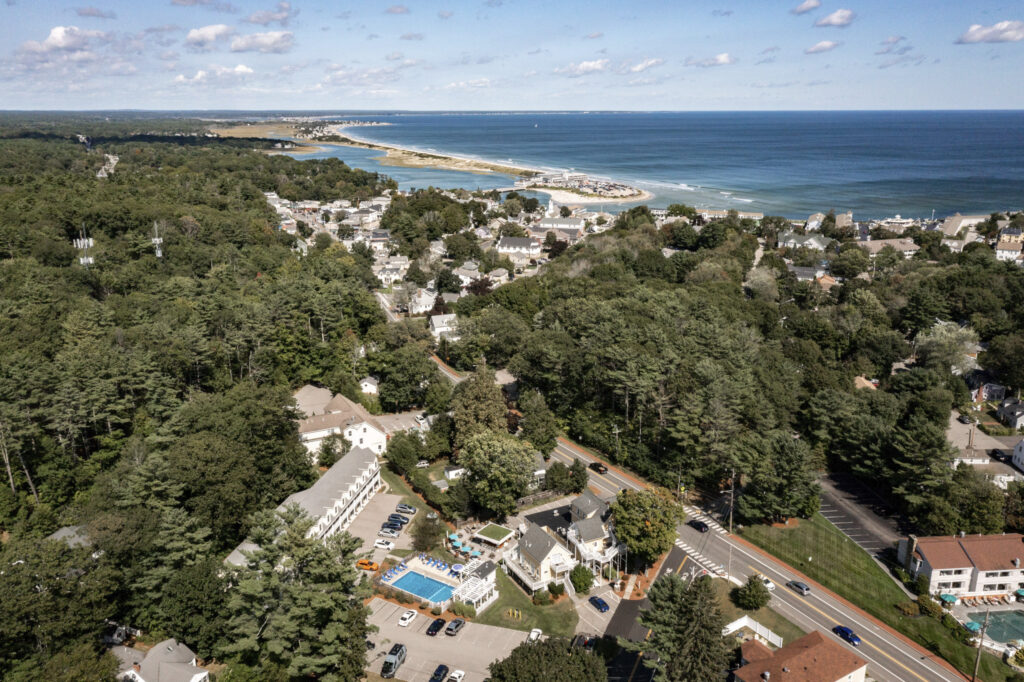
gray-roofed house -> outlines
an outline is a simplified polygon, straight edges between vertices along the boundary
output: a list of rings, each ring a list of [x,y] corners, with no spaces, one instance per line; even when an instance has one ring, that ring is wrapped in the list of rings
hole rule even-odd
[[[830,240],[818,234],[807,235],[803,235],[793,232],[785,232],[778,235],[778,246],[794,249],[799,248],[805,248],[817,251],[826,251]]]
[[[378,394],[379,383],[377,379],[371,376],[367,376],[360,380],[360,389],[362,393],[372,395]]]
[[[912,258],[921,248],[909,238],[896,238],[894,239],[887,239],[873,240],[865,242],[859,242],[858,245],[867,252],[870,258],[875,258],[885,247],[890,246],[906,258]]]
[[[367,448],[353,447],[350,451],[329,468],[310,488],[290,495],[277,509],[281,510],[292,504],[299,505],[315,522],[308,532],[311,537],[324,538],[346,529],[381,487],[380,467],[376,454]],[[226,558],[226,563],[241,567],[246,562],[244,551],[253,552],[258,546],[245,540]]]
[[[813,281],[825,274],[824,268],[787,265],[788,270],[795,275],[798,281]]]
[[[116,678],[129,682],[203,682],[209,679],[209,671],[197,665],[196,655],[184,644],[169,638],[153,646],[144,656],[138,650],[121,646],[113,648],[112,652],[122,665]]]
[[[541,244],[532,238],[508,237],[502,237],[497,244],[497,252],[501,255],[509,257],[512,262],[518,266],[527,264],[531,259],[535,259],[539,257],[541,253]]]
[[[1003,400],[997,409],[997,414],[1007,426],[1015,430],[1020,429],[1024,424],[1024,401],[1011,397]]]
[[[443,338],[453,341],[457,341],[459,337],[457,317],[455,314],[446,314],[442,315],[434,315],[430,317],[429,322],[430,333],[434,336],[435,340],[439,341]]]
[[[546,588],[550,582],[561,582],[565,580],[576,563],[570,551],[543,528],[529,521],[527,527],[518,543],[505,553],[505,565],[515,579],[531,592]]]
[[[330,402],[333,396],[332,392],[328,389],[307,384],[296,391],[293,396],[297,404],[300,414],[305,417],[309,417],[325,413],[327,404]]]
[[[385,430],[375,418],[360,404],[354,402],[340,394],[332,396],[328,403],[306,418],[299,421],[298,428],[300,438],[311,456],[318,451],[323,440],[332,435],[342,435],[353,446],[368,448],[378,454],[382,454],[386,446],[387,437]],[[307,388],[305,387],[295,394],[298,401],[298,394]]]
[[[592,570],[596,575],[600,575],[604,567],[619,562],[619,556],[625,556],[625,547],[615,537],[612,523],[596,514],[593,516],[575,521],[570,524],[566,537],[567,541],[577,560]]]
[[[570,517],[574,521],[596,517],[604,517],[609,510],[609,503],[599,497],[588,489],[573,500],[570,504]]]

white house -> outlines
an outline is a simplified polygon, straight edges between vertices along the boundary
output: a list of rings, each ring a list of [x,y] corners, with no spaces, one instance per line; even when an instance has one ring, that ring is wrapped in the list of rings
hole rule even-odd
[[[1024,587],[1024,569],[1020,566],[1024,555],[1024,536],[1015,532],[996,535],[973,535],[926,537],[920,538],[912,536],[899,541],[898,560],[912,577],[925,576],[929,582],[929,592],[933,594],[951,594],[959,597],[1009,595]]]
[[[1022,243],[1017,241],[1002,240],[997,243],[995,250],[995,254],[998,261],[1018,261],[1021,255]]]
[[[865,250],[872,259],[876,257],[887,246],[902,254],[906,258],[912,258],[921,248],[910,239],[906,238],[896,238],[894,239],[886,239],[872,240],[858,243],[858,246]]]
[[[205,682],[210,679],[208,670],[197,666],[196,655],[184,644],[172,639],[167,639],[157,644],[144,654],[137,649],[121,646],[113,647],[112,652],[121,664],[116,679],[128,682]]]
[[[360,380],[360,389],[363,394],[373,395],[377,395],[379,383],[377,379],[371,376],[367,376]]]
[[[340,394],[336,394],[321,408],[299,421],[298,428],[300,439],[308,450],[311,456],[318,451],[323,440],[332,435],[342,435],[354,447],[364,447],[377,454],[382,454],[386,446],[386,434],[384,429],[363,406]],[[303,387],[295,396],[301,407],[299,396],[307,387]]]
[[[497,244],[497,250],[500,255],[507,256],[515,265],[519,266],[524,265],[532,259],[540,258],[541,250],[541,245],[535,240],[531,238],[507,237],[502,237]]]
[[[527,528],[517,544],[505,553],[505,567],[528,591],[533,592],[546,588],[550,582],[564,582],[576,563],[571,552],[543,528],[529,521]]]
[[[810,215],[806,223],[805,229],[808,231],[816,231],[820,229],[826,216],[822,213],[818,212]]]
[[[278,507],[279,511],[292,504],[298,505],[315,521],[308,533],[308,537],[325,538],[345,530],[381,487],[380,465],[376,454],[364,447],[353,448],[333,465],[309,488],[291,495]],[[250,541],[244,541],[226,558],[225,563],[235,566],[243,566],[246,562],[245,552],[252,552],[259,547]]]
[[[942,222],[941,231],[948,237],[955,237],[964,227],[973,227],[987,220],[989,215],[972,215],[964,216],[958,213],[948,217]]]
[[[430,317],[429,325],[431,333],[438,342],[444,337],[451,341],[459,340],[457,316],[454,314],[447,314],[445,315],[434,315]]]
[[[1003,400],[997,409],[997,414],[1007,426],[1015,430],[1024,427],[1024,402],[1016,398],[1011,397]]]
[[[799,248],[806,248],[817,251],[825,251],[830,240],[818,234],[808,235],[803,235],[793,232],[784,232],[779,234],[778,239],[778,246],[792,249]]]
[[[436,298],[436,293],[428,289],[418,288],[414,294],[410,297],[409,306],[409,311],[411,315],[421,315],[426,313],[433,309]]]

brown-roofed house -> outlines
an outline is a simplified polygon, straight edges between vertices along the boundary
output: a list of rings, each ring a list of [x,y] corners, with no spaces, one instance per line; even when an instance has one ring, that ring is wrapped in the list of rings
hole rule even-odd
[[[928,577],[930,593],[950,594],[961,597],[1008,595],[1024,587],[1024,571],[1021,566],[1024,555],[1024,536],[1014,533],[996,535],[941,536],[917,538],[912,536],[899,542],[898,559],[914,577],[922,575]]]
[[[307,390],[315,387],[307,386],[296,392],[295,397],[301,411],[309,416],[298,421],[298,428],[300,439],[311,454],[317,452],[322,441],[330,435],[343,435],[353,447],[364,447],[379,455],[383,453],[386,446],[387,438],[385,428],[361,405],[340,394],[336,394],[324,404],[322,392],[326,389]]]
[[[742,648],[744,666],[734,671],[734,678],[740,682],[764,682],[768,680],[786,682],[863,682],[866,678],[867,662],[835,641],[816,631],[804,636],[773,652],[769,652],[763,645]]]

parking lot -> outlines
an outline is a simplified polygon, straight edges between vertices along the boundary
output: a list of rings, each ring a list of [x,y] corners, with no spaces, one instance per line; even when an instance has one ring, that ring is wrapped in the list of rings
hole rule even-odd
[[[416,421],[416,417],[423,414],[423,410],[416,410],[407,412],[378,415],[374,418],[382,425],[387,435],[402,431],[415,431],[423,428],[427,425],[422,426]]]
[[[442,632],[432,638],[424,632],[435,617],[428,611],[417,610],[416,619],[407,627],[398,626],[398,619],[409,607],[374,598],[370,604],[371,612],[370,623],[378,627],[380,631],[369,636],[375,647],[367,655],[369,669],[379,674],[388,651],[394,643],[403,643],[407,648],[406,662],[398,669],[397,679],[409,682],[426,682],[439,664],[447,665],[451,671],[458,669],[466,672],[466,682],[480,682],[488,677],[488,667],[493,661],[503,659],[528,637],[526,632],[468,622],[457,636],[447,636]],[[446,619],[451,620],[451,614],[446,614]]]
[[[371,558],[379,563],[388,553],[383,550],[373,550],[373,544],[378,538],[377,534],[388,515],[395,512],[396,505],[401,502],[401,496],[385,493],[377,493],[357,516],[347,530],[350,534],[363,540],[362,550],[367,551],[372,550],[373,554]],[[399,549],[408,549],[412,547],[412,540],[407,531],[403,531],[398,539],[389,539]]]
[[[618,609],[621,599],[615,594],[610,585],[604,584],[592,589],[588,595],[579,595],[575,598],[576,608],[579,618],[575,632],[580,633],[603,635],[608,631],[608,627]],[[600,612],[587,600],[592,596],[599,596],[609,604],[609,611],[605,613]]]

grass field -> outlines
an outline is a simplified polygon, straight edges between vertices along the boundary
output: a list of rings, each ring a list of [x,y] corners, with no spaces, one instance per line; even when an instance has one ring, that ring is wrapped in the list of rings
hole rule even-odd
[[[500,593],[499,599],[485,610],[475,621],[484,624],[525,631],[540,627],[545,634],[570,637],[574,634],[578,616],[570,599],[565,596],[559,603],[546,606],[535,606],[530,597],[501,570],[496,571],[497,587]],[[518,609],[521,613],[521,619],[515,620],[508,615],[509,609]]]
[[[968,675],[972,672],[976,650],[956,641],[937,620],[925,616],[907,617],[896,610],[895,605],[910,600],[871,557],[820,515],[816,514],[811,520],[802,520],[796,528],[775,528],[760,525],[744,528],[742,536],[917,642],[929,650],[941,656]],[[987,682],[1002,682],[1009,679],[1012,671],[995,656],[983,654],[980,677]]]
[[[492,540],[498,542],[509,536],[512,532],[511,529],[492,523],[481,529],[477,534]]]
[[[798,627],[768,607],[763,608],[756,611],[745,611],[734,604],[730,598],[730,592],[736,586],[726,580],[716,579],[713,583],[726,624],[730,623],[746,615],[751,617],[783,638],[784,644],[788,644],[806,633]]]

